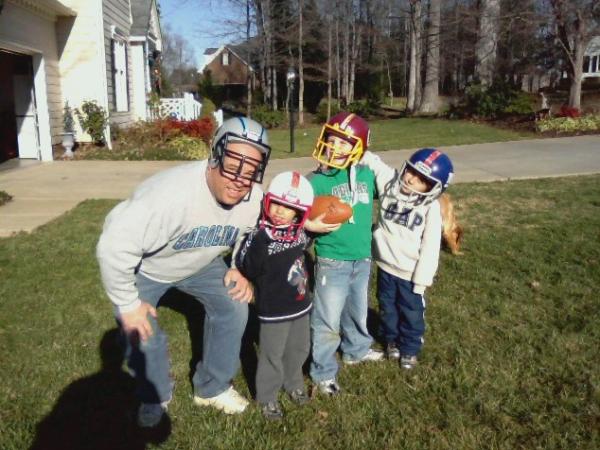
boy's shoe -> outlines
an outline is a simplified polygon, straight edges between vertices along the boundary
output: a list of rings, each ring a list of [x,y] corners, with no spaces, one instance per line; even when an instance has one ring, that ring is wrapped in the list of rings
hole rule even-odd
[[[343,362],[348,365],[352,365],[357,364],[362,362],[375,361],[381,361],[384,357],[383,352],[376,350],[370,348],[367,352],[362,358],[355,360],[344,359]]]
[[[196,405],[203,406],[212,406],[222,411],[227,414],[237,414],[241,413],[245,410],[249,403],[243,396],[241,396],[231,385],[227,390],[216,396],[209,398],[205,398],[195,395],[193,400]]]
[[[288,394],[293,402],[299,405],[303,405],[309,402],[310,398],[305,390],[300,388],[292,391]]]
[[[141,403],[138,410],[137,421],[138,426],[144,428],[151,428],[157,426],[161,421],[163,417],[167,410],[167,406],[170,401],[166,401],[161,403]]]
[[[396,360],[400,359],[400,352],[396,344],[392,342],[387,344],[386,351],[387,358],[391,360]]]
[[[417,366],[418,360],[417,361],[417,356],[413,355],[402,355],[400,359],[400,366],[404,369],[409,370],[413,369]]]
[[[325,380],[317,383],[318,390],[322,393],[329,396],[335,396],[339,395],[341,391],[340,387],[335,379],[328,379],[330,380]]]
[[[278,401],[274,400],[276,401],[269,402],[261,405],[261,410],[264,417],[269,420],[278,420],[283,418],[283,411],[282,411]]]

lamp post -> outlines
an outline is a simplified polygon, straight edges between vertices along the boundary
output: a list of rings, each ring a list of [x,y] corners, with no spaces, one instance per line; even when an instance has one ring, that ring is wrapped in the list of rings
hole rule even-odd
[[[294,98],[294,85],[296,77],[296,73],[293,67],[290,67],[287,72],[287,83],[289,102],[288,109],[289,113],[290,129],[290,152],[293,153],[295,149],[294,142]]]

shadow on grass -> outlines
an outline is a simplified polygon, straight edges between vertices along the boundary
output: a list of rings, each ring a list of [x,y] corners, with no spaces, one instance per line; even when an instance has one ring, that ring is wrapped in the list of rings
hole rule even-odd
[[[105,332],[100,342],[99,350],[102,366],[99,372],[78,380],[66,387],[60,396],[53,409],[36,427],[36,434],[30,450],[75,449],[127,449],[138,450],[145,449],[148,444],[159,444],[165,441],[171,433],[171,423],[167,414],[159,426],[149,430],[139,428],[136,423],[136,414],[138,403],[134,395],[134,378],[122,370],[123,352],[118,341],[120,334],[117,328]]]

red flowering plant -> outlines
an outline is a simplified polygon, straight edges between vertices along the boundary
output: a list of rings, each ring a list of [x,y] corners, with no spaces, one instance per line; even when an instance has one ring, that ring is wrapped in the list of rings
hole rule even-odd
[[[215,122],[213,118],[207,116],[201,118],[189,121],[182,121],[170,118],[166,120],[156,122],[165,136],[181,134],[188,136],[201,139],[208,145],[211,139],[215,129]]]
[[[569,105],[562,105],[560,109],[560,111],[557,115],[557,117],[563,117],[576,118],[581,117],[581,112],[578,108],[572,107],[567,106]]]

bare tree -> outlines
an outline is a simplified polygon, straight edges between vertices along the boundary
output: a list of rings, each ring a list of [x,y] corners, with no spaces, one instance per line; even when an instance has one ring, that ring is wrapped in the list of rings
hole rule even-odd
[[[298,67],[299,77],[298,100],[298,125],[304,125],[304,77],[303,54],[304,37],[303,34],[303,22],[304,0],[298,0],[298,24],[299,28],[298,37]]]
[[[439,106],[439,84],[440,62],[440,27],[441,5],[441,0],[430,0],[429,13],[429,22],[427,39],[426,66],[426,77],[424,91],[419,110],[420,113],[437,113]]]
[[[498,45],[499,33],[500,0],[480,0],[480,12],[479,33],[476,46],[476,60],[475,73],[476,77],[483,85],[488,86],[492,84],[496,71],[496,58]]]
[[[582,83],[584,54],[588,44],[594,34],[599,32],[600,4],[595,0],[550,0],[556,29],[557,40],[567,60],[567,71],[570,81],[569,106],[580,109],[581,103],[581,87]]]

